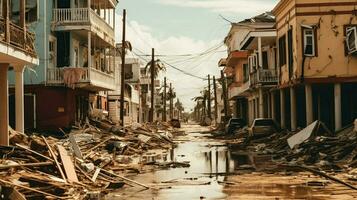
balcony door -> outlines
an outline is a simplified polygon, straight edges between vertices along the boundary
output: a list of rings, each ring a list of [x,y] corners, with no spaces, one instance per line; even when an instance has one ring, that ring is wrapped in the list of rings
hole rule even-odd
[[[70,8],[71,7],[71,3],[70,0],[57,0],[57,8]]]

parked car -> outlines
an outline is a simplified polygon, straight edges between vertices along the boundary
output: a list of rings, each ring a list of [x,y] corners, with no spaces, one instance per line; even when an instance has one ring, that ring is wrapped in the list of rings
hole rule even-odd
[[[252,124],[249,128],[248,130],[250,138],[251,137],[261,137],[268,136],[279,131],[279,128],[277,124],[273,119],[265,118],[257,118],[259,119],[255,119]]]
[[[170,123],[172,127],[173,126],[175,128],[181,128],[181,125],[180,120],[176,119],[171,119]]]
[[[234,134],[235,131],[246,126],[246,122],[243,119],[239,118],[231,118],[225,128],[226,135],[227,134]]]

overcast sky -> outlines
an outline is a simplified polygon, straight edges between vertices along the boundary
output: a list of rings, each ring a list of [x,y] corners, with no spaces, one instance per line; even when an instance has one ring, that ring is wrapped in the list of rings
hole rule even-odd
[[[154,47],[157,54],[166,55],[199,54],[213,47],[218,47],[223,44],[223,40],[230,28],[230,23],[221,18],[220,15],[233,22],[237,22],[263,12],[272,10],[279,0],[120,0],[117,9],[117,23],[116,32],[117,42],[121,41],[122,30],[121,25],[121,15],[124,8],[127,10],[127,39],[132,43],[135,53],[140,55],[145,54],[151,54],[151,48]],[[200,77],[204,77],[208,74],[219,76],[219,68],[216,66],[220,58],[227,57],[224,46],[217,48],[202,56],[193,56],[189,57],[181,56],[168,56],[159,58],[185,71]],[[200,90],[208,83],[200,79],[184,74],[167,65],[167,72],[162,74],[162,77],[167,76],[169,81],[172,82],[178,97],[183,103],[188,112],[194,105],[191,99],[200,94]],[[150,59],[147,57],[142,57],[142,59]]]

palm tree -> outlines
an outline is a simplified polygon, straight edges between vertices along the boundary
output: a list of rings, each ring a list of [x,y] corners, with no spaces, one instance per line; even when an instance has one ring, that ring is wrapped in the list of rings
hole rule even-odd
[[[184,110],[183,104],[181,103],[179,99],[178,98],[175,104],[175,106],[179,112],[179,114],[178,119],[179,117],[179,120],[182,115],[182,113]]]

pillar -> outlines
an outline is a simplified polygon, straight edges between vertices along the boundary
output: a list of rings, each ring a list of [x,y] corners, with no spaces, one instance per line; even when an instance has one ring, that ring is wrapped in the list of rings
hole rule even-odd
[[[261,88],[259,88],[259,102],[258,100],[259,104],[259,118],[264,118],[265,115],[264,110],[264,100],[263,89]]]
[[[312,86],[310,84],[306,84],[305,88],[306,102],[306,120],[307,126],[311,124],[312,122],[313,124],[313,105],[312,90]]]
[[[335,119],[335,129],[336,131],[342,128],[341,105],[341,85],[340,83],[336,83],[334,86],[334,101]]]
[[[255,118],[258,118],[259,116],[259,99],[257,96],[255,99]]]
[[[92,66],[91,52],[92,48],[91,43],[91,33],[89,30],[88,35],[88,68],[91,68]]]
[[[285,94],[284,89],[280,89],[280,101],[281,105],[280,103],[281,109],[280,109],[281,111],[281,128],[286,128],[285,119]]]
[[[23,133],[24,131],[24,84],[23,77],[24,67],[26,66],[16,66],[14,67],[15,77],[15,102],[16,130]]]
[[[261,69],[263,67],[263,63],[262,50],[262,42],[261,37],[258,37],[258,53],[259,53],[258,57],[259,61],[258,65]]]
[[[268,118],[272,118],[271,111],[271,96],[270,98],[271,94],[269,91],[266,96],[267,97],[266,101],[267,99],[267,112],[269,113],[266,114]]]
[[[8,96],[8,81],[7,76],[9,64],[0,64],[0,114],[0,145],[7,146],[9,145],[9,131],[8,127],[9,125]]]
[[[296,91],[292,86],[290,89],[290,100],[291,104],[290,102],[291,112],[291,130],[293,131],[297,130],[297,115],[296,98]]]
[[[276,120],[276,115],[275,110],[276,112],[275,101],[275,92],[271,92],[270,98],[272,99],[270,100],[271,106],[271,117],[275,122]]]

